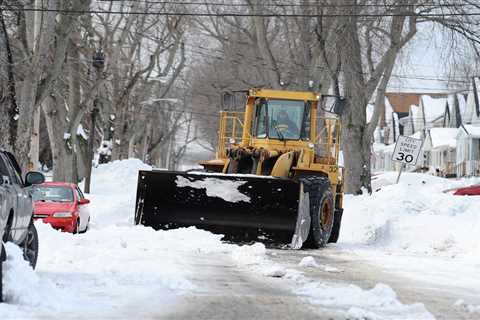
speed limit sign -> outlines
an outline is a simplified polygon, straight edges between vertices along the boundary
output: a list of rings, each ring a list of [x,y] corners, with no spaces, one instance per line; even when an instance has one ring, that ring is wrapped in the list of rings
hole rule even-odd
[[[418,159],[422,146],[423,142],[421,139],[417,139],[406,136],[399,136],[392,156],[392,160],[407,165],[415,165]]]

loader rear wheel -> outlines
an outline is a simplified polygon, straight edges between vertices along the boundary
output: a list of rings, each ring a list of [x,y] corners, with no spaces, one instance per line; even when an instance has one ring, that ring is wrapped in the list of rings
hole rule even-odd
[[[333,196],[328,178],[322,177],[308,177],[301,180],[304,186],[304,192],[309,192],[310,204],[311,225],[308,237],[304,244],[304,248],[319,248],[324,246],[327,244],[331,234],[334,223],[334,215]]]
[[[343,213],[343,209],[335,209],[334,222],[332,230],[330,237],[328,241],[330,243],[335,243],[338,241],[340,230],[342,217]]]

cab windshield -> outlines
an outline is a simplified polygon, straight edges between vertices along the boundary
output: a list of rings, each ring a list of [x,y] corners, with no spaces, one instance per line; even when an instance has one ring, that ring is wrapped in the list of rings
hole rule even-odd
[[[59,186],[36,186],[33,191],[32,197],[34,201],[42,201],[63,202],[71,202],[74,200],[72,191],[70,188]]]
[[[303,101],[293,100],[278,100],[272,99],[267,101],[265,100],[258,102],[256,109],[256,119],[255,136],[258,138],[268,138],[284,140],[291,140],[308,139],[309,135],[309,119],[310,104]]]

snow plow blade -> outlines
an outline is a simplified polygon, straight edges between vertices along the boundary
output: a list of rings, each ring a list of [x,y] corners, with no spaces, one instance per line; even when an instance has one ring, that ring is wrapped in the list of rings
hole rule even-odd
[[[234,242],[246,242],[257,241],[273,245],[289,244],[295,248],[301,247],[302,240],[298,243],[298,236],[293,236],[302,233],[301,239],[306,239],[308,233],[309,225],[304,224],[305,219],[299,219],[301,208],[306,206],[299,205],[301,188],[299,183],[288,179],[234,174],[235,175],[195,172],[151,171],[140,171],[138,182],[135,219],[135,223],[151,227],[157,230],[165,230],[192,226],[218,234],[224,234],[222,240]]]

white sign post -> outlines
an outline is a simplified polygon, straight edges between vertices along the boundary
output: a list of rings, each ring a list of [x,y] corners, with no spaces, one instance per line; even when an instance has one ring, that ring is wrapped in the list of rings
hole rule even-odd
[[[398,183],[403,170],[406,165],[416,165],[422,146],[423,142],[421,139],[417,139],[405,136],[399,136],[397,141],[395,147],[394,151],[392,155],[392,161],[398,162],[402,163],[396,183]]]

